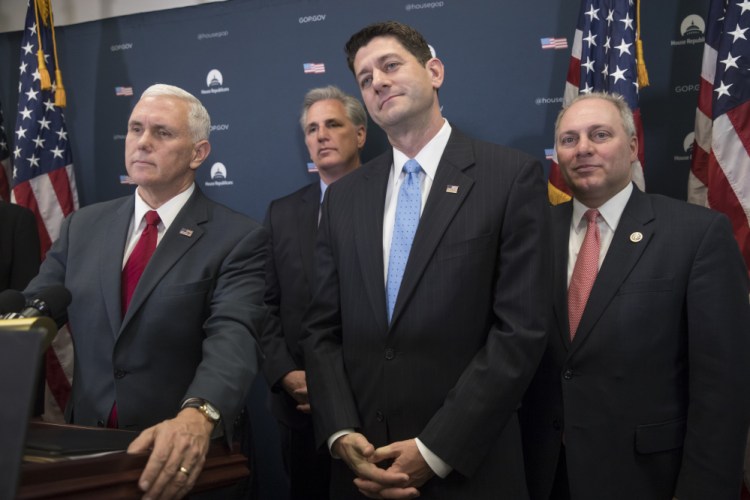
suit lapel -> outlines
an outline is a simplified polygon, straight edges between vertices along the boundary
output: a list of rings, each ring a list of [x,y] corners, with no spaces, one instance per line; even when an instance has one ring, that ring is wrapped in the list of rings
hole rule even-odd
[[[405,304],[413,293],[424,271],[444,233],[457,211],[471,191],[474,181],[464,173],[464,170],[475,163],[471,140],[454,129],[444,151],[438,166],[428,198],[417,229],[407,263],[394,310],[391,325],[395,324]],[[447,192],[448,185],[459,187],[456,192]]]
[[[131,302],[120,329],[121,334],[130,320],[146,300],[156,286],[164,276],[175,264],[203,235],[203,229],[199,226],[208,219],[208,214],[205,199],[196,186],[195,191],[166,232],[147,265],[133,293]]]
[[[653,236],[654,228],[650,223],[654,218],[653,210],[650,201],[647,196],[634,187],[633,192],[626,206],[614,236],[593,287],[581,319],[573,348],[583,343],[608,305],[611,301],[649,244]],[[632,241],[630,236],[636,233],[641,233],[642,238]]]
[[[369,302],[373,308],[373,316],[378,320],[378,325],[383,332],[388,329],[385,293],[383,254],[383,230],[384,202],[392,161],[392,149],[388,152],[371,161],[366,168],[359,191],[355,193],[354,232],[354,238],[364,283],[369,297]]]
[[[563,344],[566,348],[570,348],[570,333],[567,302],[567,279],[568,251],[571,219],[572,215],[572,201],[552,208],[553,255],[554,259],[553,294],[553,303],[554,317],[557,324],[557,330]]]
[[[311,292],[315,289],[315,271],[314,258],[315,248],[318,226],[318,221],[320,206],[320,184],[317,182],[305,190],[299,200],[297,208],[297,218],[301,260],[303,265],[303,270],[308,283],[308,287]]]
[[[107,226],[105,238],[102,242],[100,260],[99,273],[101,281],[101,290],[106,314],[110,323],[112,335],[116,336],[122,323],[121,288],[122,263],[130,224],[134,209],[134,196],[127,198],[112,214]]]

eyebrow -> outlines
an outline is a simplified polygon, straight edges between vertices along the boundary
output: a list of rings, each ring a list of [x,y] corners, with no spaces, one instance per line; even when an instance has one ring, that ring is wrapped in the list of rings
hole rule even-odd
[[[378,65],[382,64],[382,62],[391,57],[397,57],[400,59],[402,59],[398,54],[394,52],[390,52],[390,53],[385,54],[377,58],[374,65]],[[363,73],[367,73],[364,69],[357,73],[357,80]]]

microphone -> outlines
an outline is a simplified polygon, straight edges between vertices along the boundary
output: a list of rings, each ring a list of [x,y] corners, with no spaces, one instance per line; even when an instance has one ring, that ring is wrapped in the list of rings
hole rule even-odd
[[[22,293],[16,290],[7,289],[0,292],[0,314],[4,314],[17,311],[24,307],[26,300]]]
[[[22,309],[19,307],[15,310],[20,312],[6,313],[2,319],[13,319],[28,318],[49,317],[54,319],[63,313],[72,300],[72,295],[63,285],[54,285],[43,289],[33,298],[25,302],[25,307]]]

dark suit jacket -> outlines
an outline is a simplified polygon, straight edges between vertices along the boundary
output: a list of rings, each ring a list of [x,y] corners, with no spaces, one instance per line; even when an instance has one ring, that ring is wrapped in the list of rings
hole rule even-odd
[[[33,213],[24,207],[18,205],[0,202],[0,291],[8,289],[23,290],[28,283],[38,273],[40,262],[40,246],[36,219]]]
[[[259,224],[208,199],[197,188],[167,231],[148,264],[134,292],[130,306],[124,318],[121,314],[120,287],[122,262],[128,228],[133,214],[134,198],[130,196],[82,208],[67,218],[38,275],[25,291],[30,294],[52,284],[64,284],[74,296],[67,312],[75,350],[75,366],[72,394],[67,413],[75,424],[94,426],[105,423],[113,401],[117,400],[120,428],[140,430],[177,415],[184,397],[199,397],[209,401],[221,411],[225,433],[230,439],[232,427],[257,368],[255,337],[262,325],[265,310],[263,306],[264,276],[267,234]]]
[[[548,263],[546,191],[540,164],[523,153],[468,138],[454,129],[440,162],[414,240],[390,326],[387,319],[382,244],[384,201],[392,160],[391,150],[333,184],[326,193],[316,256],[320,282],[306,321],[305,354],[315,427],[320,443],[342,428],[357,428],[376,446],[419,437],[427,447],[455,469],[445,480],[433,478],[421,489],[423,498],[487,499],[526,497],[517,414],[521,397],[536,368],[545,344],[546,275]],[[352,476],[342,461],[334,460],[333,496],[353,495]]]
[[[574,341],[570,343],[567,310],[567,254],[572,203],[556,206],[551,213],[555,254],[554,289],[554,315],[546,354],[526,397],[522,415],[527,470],[532,499],[548,499],[564,431],[569,481],[573,499],[670,499],[737,499],[739,495],[743,453],[748,425],[750,365],[750,307],[748,303],[748,275],[726,217],[715,212],[661,196],[643,194],[636,188],[627,204],[593,288]],[[630,236],[639,233],[644,237],[639,242]]]
[[[310,425],[310,417],[296,410],[297,403],[280,385],[282,377],[291,371],[305,369],[302,348],[300,344],[302,318],[310,303],[315,282],[314,255],[320,205],[320,182],[315,182],[287,196],[270,203],[264,224],[270,235],[270,247],[266,270],[266,292],[265,299],[268,310],[266,322],[260,342],[265,358],[263,362],[263,371],[271,389],[271,409],[275,417],[289,427],[298,428]]]

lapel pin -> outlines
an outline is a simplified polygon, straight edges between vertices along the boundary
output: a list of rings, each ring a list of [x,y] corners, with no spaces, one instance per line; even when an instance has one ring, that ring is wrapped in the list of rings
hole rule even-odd
[[[454,194],[458,193],[459,186],[455,185],[447,185],[446,188],[446,192],[449,193]]]
[[[635,232],[631,233],[630,237],[630,241],[634,243],[636,243],[640,242],[643,238],[643,234],[640,232]]]
[[[192,230],[185,228],[181,228],[179,234],[187,237],[191,237],[193,234],[193,230]],[[632,240],[632,235],[631,238]]]

